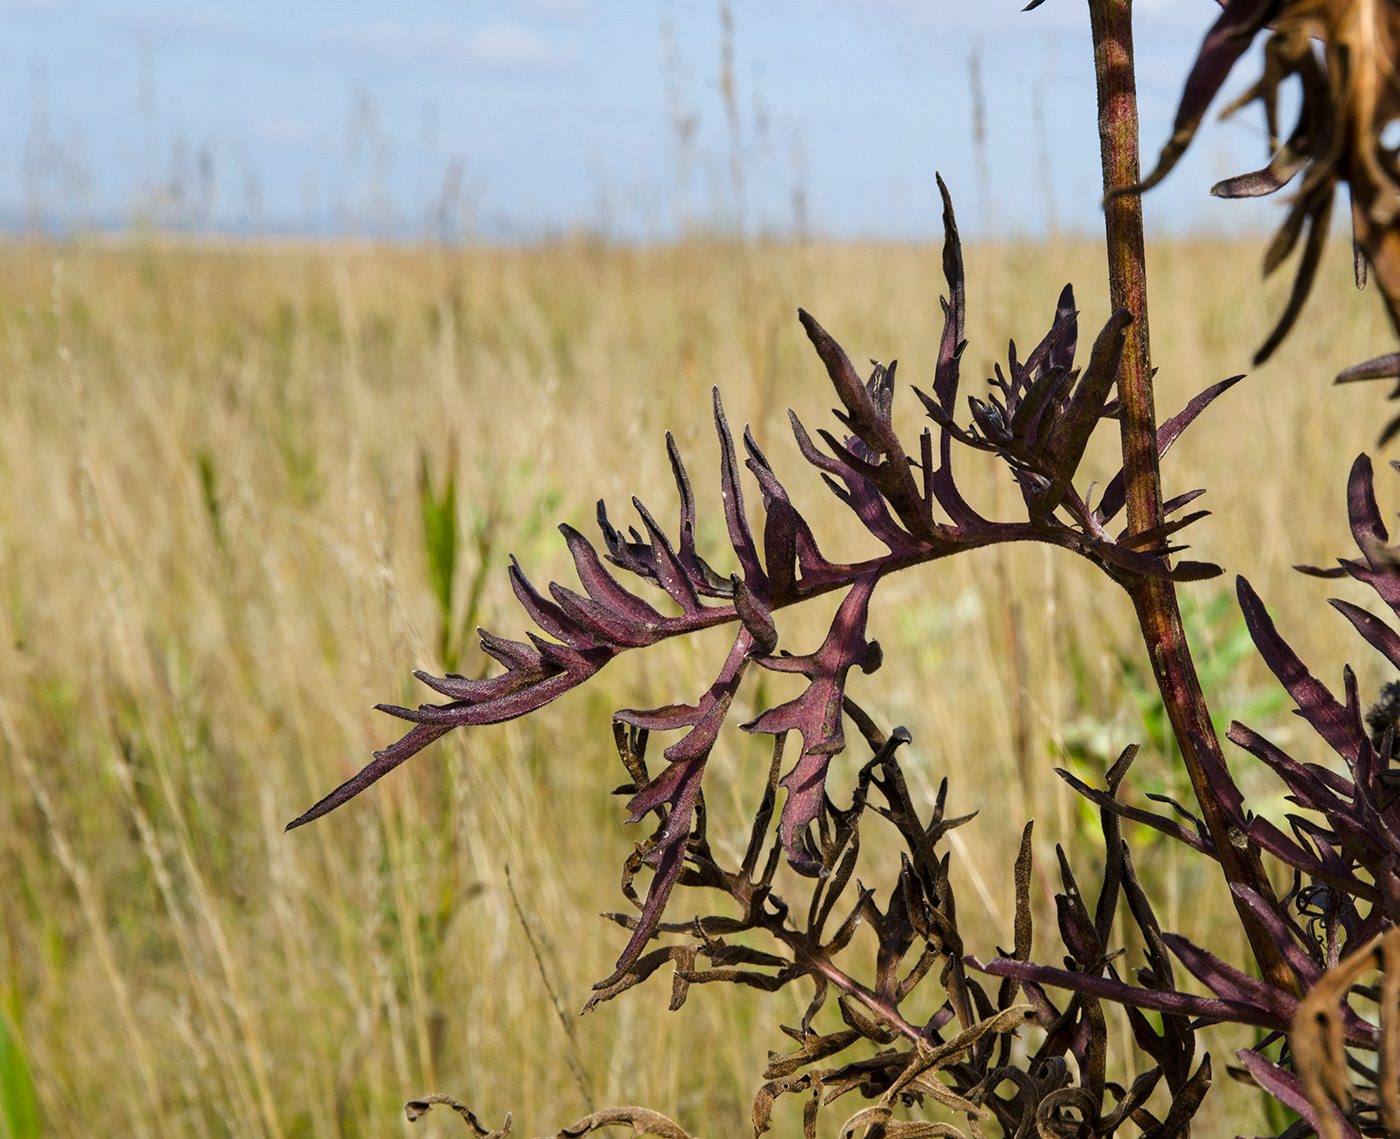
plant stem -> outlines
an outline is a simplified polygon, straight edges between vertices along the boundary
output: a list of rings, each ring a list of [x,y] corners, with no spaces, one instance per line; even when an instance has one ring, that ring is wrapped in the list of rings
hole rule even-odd
[[[1173,582],[1139,577],[1129,587],[1155,678],[1196,796],[1229,884],[1248,886],[1273,904],[1276,897],[1256,851],[1226,820],[1211,790],[1199,752],[1203,747],[1223,769],[1224,760],[1184,632]],[[1128,330],[1118,383],[1121,439],[1129,533],[1142,533],[1162,522],[1162,501],[1150,354],[1142,203],[1139,195],[1122,195],[1105,203],[1105,219],[1111,309],[1127,308],[1135,318]],[[1132,0],[1089,0],[1095,59],[1104,192],[1140,182],[1138,124],[1132,31]],[[1236,908],[1264,977],[1286,990],[1297,991],[1297,982],[1274,941],[1253,913],[1236,897]]]

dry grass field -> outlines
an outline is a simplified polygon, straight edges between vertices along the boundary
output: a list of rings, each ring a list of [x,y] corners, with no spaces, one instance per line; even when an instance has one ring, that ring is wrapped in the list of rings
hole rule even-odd
[[[425,699],[409,670],[443,667],[419,502],[423,464],[438,487],[454,463],[462,543],[454,623],[477,582],[479,623],[512,637],[525,629],[502,568],[513,551],[538,585],[569,570],[558,521],[590,532],[597,497],[623,517],[635,492],[663,519],[675,516],[662,432],[675,431],[701,496],[701,547],[719,553],[723,533],[708,389],[720,384],[732,422],[749,422],[831,552],[855,552],[861,539],[791,443],[784,408],[823,423],[834,397],[793,315],[803,304],[858,358],[901,359],[900,379],[928,385],[941,326],[938,247],[694,245],[635,250],[571,243],[526,250],[399,250],[344,246],[193,247],[158,243],[0,247],[0,1071],[10,1136],[308,1137],[465,1134],[450,1115],[404,1123],[401,1102],[430,1089],[464,1098],[494,1127],[512,1110],[518,1135],[551,1134],[596,1104],[645,1103],[709,1137],[742,1136],[765,1061],[810,994],[699,989],[672,1015],[662,977],[583,1018],[572,1018],[626,939],[599,911],[623,908],[617,873],[634,837],[611,790],[624,776],[610,745],[609,710],[694,698],[717,668],[723,635],[637,654],[526,722],[450,736],[338,813],[288,836],[282,827],[399,731],[373,704]],[[926,567],[885,583],[871,613],[886,665],[851,690],[885,724],[911,728],[910,778],[927,794],[947,775],[952,809],[983,814],[954,836],[954,871],[969,948],[985,958],[1011,939],[1011,865],[1021,824],[1037,816],[1038,954],[1052,960],[1054,842],[1089,868],[1101,855],[1095,822],[1052,774],[1058,764],[1095,777],[1110,751],[1143,740],[1132,793],[1186,788],[1162,741],[1127,600],[1065,554],[1020,547]],[[1271,363],[1226,396],[1165,460],[1168,493],[1209,486],[1194,553],[1250,577],[1304,657],[1330,682],[1351,658],[1369,694],[1387,677],[1324,598],[1347,587],[1299,577],[1288,566],[1348,552],[1343,483],[1353,455],[1373,444],[1384,410],[1379,386],[1328,387],[1337,368],[1389,348],[1377,298],[1351,288],[1348,251],[1336,247],[1300,328]],[[1162,412],[1213,381],[1243,370],[1282,303],[1286,280],[1258,290],[1258,246],[1174,243],[1152,248],[1153,340]],[[1101,253],[1091,244],[971,247],[965,390],[976,391],[1012,336],[1025,351],[1048,327],[1060,285],[1075,281],[1089,334],[1107,316]],[[1187,612],[1217,711],[1283,736],[1299,729],[1243,635],[1227,577],[1187,588]],[[1134,835],[1165,925],[1202,942],[1233,927],[1220,883],[1147,834]],[[738,845],[767,767],[765,746],[733,728],[723,735],[707,782],[713,836]],[[1258,1095],[1223,1076],[1235,1042],[1221,1036],[1205,1135],[1262,1128]],[[964,481],[986,509],[1012,510],[1014,489],[968,461]],[[787,646],[815,644],[834,601],[780,620]],[[1263,811],[1282,806],[1270,779],[1243,775]],[[920,423],[907,389],[895,408],[911,438]],[[538,962],[508,890],[507,870],[540,950]],[[1113,474],[1113,440],[1106,431],[1093,469]],[[781,1103],[775,1133],[791,1133],[799,1106]],[[487,662],[470,642],[459,667],[478,674]],[[836,791],[856,765],[849,755],[833,768]],[[550,987],[571,1016],[571,1038],[554,1012]],[[1235,932],[1214,947],[1241,963]],[[1400,493],[1380,475],[1388,513]]]

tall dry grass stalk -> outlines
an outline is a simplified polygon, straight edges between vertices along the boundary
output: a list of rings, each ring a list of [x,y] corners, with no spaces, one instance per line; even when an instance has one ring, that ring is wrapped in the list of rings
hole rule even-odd
[[[709,1135],[742,1134],[779,1009],[795,1024],[807,997],[702,991],[673,1017],[645,990],[578,1021],[568,1042],[542,974],[575,1009],[617,956],[620,930],[593,915],[619,906],[611,871],[631,842],[619,804],[596,792],[614,778],[608,711],[657,703],[706,683],[724,646],[712,637],[653,649],[527,721],[453,736],[333,817],[288,837],[281,826],[398,733],[369,706],[388,695],[417,702],[410,666],[434,667],[436,611],[417,511],[421,461],[440,473],[455,438],[461,523],[498,511],[501,540],[540,582],[568,565],[554,520],[589,528],[595,499],[640,493],[659,511],[673,496],[661,433],[673,429],[695,472],[715,469],[706,393],[717,382],[736,423],[761,415],[778,470],[801,470],[781,412],[822,410],[830,397],[793,315],[800,301],[857,355],[901,358],[901,376],[927,384],[941,326],[937,247],[689,244],[645,251],[570,244],[523,251],[400,251],[345,247],[5,246],[0,255],[0,919],[0,1005],[50,1135],[327,1137],[388,1134],[403,1100],[428,1086],[452,1090],[493,1122],[512,1110],[521,1134],[542,1133],[583,1113],[582,1086],[604,1103],[644,1102]],[[909,776],[926,792],[947,774],[954,809],[1013,804],[960,832],[969,945],[1010,941],[1011,864],[1022,820],[1034,814],[1040,864],[1060,836],[1095,832],[1050,767],[1087,763],[1141,738],[1140,779],[1184,791],[1119,661],[1136,662],[1128,597],[1087,602],[1090,569],[1037,548],[975,554],[891,580],[871,614],[888,666],[856,699],[914,734]],[[1373,392],[1323,387],[1340,367],[1382,349],[1384,313],[1345,287],[1350,257],[1336,249],[1312,320],[1248,384],[1269,389],[1263,430],[1237,431],[1227,397],[1165,461],[1171,488],[1206,486],[1224,518],[1244,494],[1262,529],[1197,526],[1198,555],[1244,573],[1285,613],[1320,612],[1321,588],[1288,570],[1347,548],[1339,502],[1349,460],[1375,438]],[[1180,242],[1152,248],[1154,345],[1162,410],[1243,366],[1280,300],[1255,288],[1257,248]],[[1073,278],[1093,328],[1107,316],[1101,250],[1066,243],[969,248],[968,382],[986,374],[1008,335],[1039,336],[1060,285]],[[736,731],[722,736],[709,777],[711,835],[739,846],[768,761],[762,745]],[[1219,882],[1142,835],[1143,866],[1169,900],[1164,922],[1195,940],[1230,908]],[[1323,676],[1355,652],[1343,621],[1324,617],[1283,631]],[[787,485],[840,556],[860,538],[809,479]],[[1192,587],[1207,658],[1234,636],[1233,609],[1209,606],[1219,584]],[[1264,668],[1248,658],[1217,681],[1224,712],[1269,688]],[[518,619],[499,565],[478,599],[483,624],[513,634]],[[1240,1089],[1208,1107],[1249,1128],[1259,1094]],[[785,644],[819,639],[830,611],[787,616]],[[988,469],[965,486],[989,505],[1015,493]],[[755,385],[753,329],[777,329]],[[788,696],[770,674],[755,696],[770,705]],[[1046,607],[1007,606],[1003,596],[1035,597],[1050,583]],[[1362,659],[1363,694],[1387,679]],[[477,570],[467,542],[458,598]],[[479,673],[485,659],[472,647],[460,667]],[[558,1060],[572,1048],[584,1079]],[[854,768],[838,759],[832,788]]]

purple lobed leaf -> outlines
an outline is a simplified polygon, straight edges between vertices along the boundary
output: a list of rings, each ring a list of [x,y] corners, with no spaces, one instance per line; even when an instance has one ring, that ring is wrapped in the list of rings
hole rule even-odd
[[[1001,958],[983,964],[974,957],[965,957],[964,962],[970,968],[998,976],[1055,987],[1129,1006],[1218,1021],[1245,1024],[1275,1030],[1285,1030],[1289,1024],[1271,1009],[1244,1002],[1218,998],[1207,998],[1179,992],[1140,988],[1115,979]]]
[[[478,627],[482,650],[498,662],[505,665],[509,669],[527,671],[533,668],[543,667],[541,659],[536,651],[532,646],[500,637]]]
[[[287,825],[285,829],[289,831],[321,817],[353,798],[405,761],[452,729],[456,725],[418,724],[393,745],[388,748],[375,752],[373,759],[356,774]]]
[[[803,737],[803,752],[782,783],[788,792],[780,820],[780,837],[790,862],[802,868],[807,862],[798,843],[798,833],[816,818],[821,807],[826,769],[832,756],[845,749],[842,707],[846,677],[852,666],[871,673],[879,663],[878,645],[865,639],[869,601],[880,575],[873,573],[857,581],[839,607],[824,642],[816,652],[804,656],[760,657],[757,663],[770,670],[804,674],[811,682],[801,696],[770,709],[742,726],[746,732],[774,734],[796,729]]]
[[[492,678],[477,680],[454,674],[439,678],[420,670],[414,672],[415,677],[431,688],[452,699],[476,704],[498,699],[557,674],[560,668],[544,659],[534,646],[497,637],[484,630],[478,630],[484,651],[507,666],[508,672]]]
[[[1224,179],[1214,184],[1209,192],[1211,196],[1226,199],[1250,198],[1271,195],[1284,187],[1306,164],[1309,158],[1305,155],[1291,155],[1286,163],[1279,163],[1279,155],[1267,166],[1258,170]]]
[[[632,502],[652,540],[657,578],[664,589],[681,607],[686,616],[694,616],[703,610],[693,583],[665,534],[642,502],[634,496]]]
[[[1369,456],[1362,454],[1353,463],[1348,482],[1347,496],[1350,527],[1355,541],[1366,559],[1365,564],[1353,561],[1343,561],[1342,565],[1354,577],[1371,586],[1395,613],[1400,614],[1400,575],[1396,571],[1396,561],[1387,544],[1389,537],[1375,498],[1373,469]]]
[[[717,386],[712,391],[714,420],[721,450],[721,494],[730,540],[738,558],[744,579],[755,593],[765,596],[769,594],[769,586],[746,518],[736,452]]]
[[[1282,780],[1302,806],[1328,814],[1348,810],[1348,804],[1335,792],[1341,788],[1330,787],[1319,775],[1319,769],[1298,762],[1260,734],[1237,721],[1230,724],[1228,738],[1266,764]],[[1349,781],[1341,780],[1344,787],[1343,794],[1354,794],[1354,787]]]
[[[1276,1100],[1299,1114],[1312,1125],[1317,1134],[1324,1134],[1324,1124],[1304,1093],[1300,1077],[1283,1069],[1258,1053],[1248,1049],[1242,1049],[1235,1054],[1260,1087]],[[1344,1117],[1337,1116],[1344,1139],[1362,1139],[1361,1133]]]
[[[653,877],[636,929],[618,960],[614,974],[595,987],[604,987],[613,982],[633,964],[656,930],[670,895],[684,868],[685,851],[706,762],[707,755],[675,763],[652,782],[665,781],[666,796],[656,804],[668,802],[671,808],[657,846],[649,857],[654,866]]]
[[[1016,363],[1014,341],[1009,348],[1010,381],[1001,380],[999,368],[997,385],[1005,390],[1007,406],[1001,409],[1003,422],[1008,419],[1006,412],[1014,407],[1007,426],[1013,437],[1025,439],[1031,449],[1037,448],[1040,440],[1040,426],[1047,410],[1053,407],[1057,415],[1064,412],[1066,396],[1073,389],[1075,378],[1072,368],[1078,325],[1072,287],[1066,284],[1059,297],[1054,324],[1023,365]]]
[[[935,370],[934,394],[943,413],[950,419],[954,411],[959,383],[960,358],[965,345],[965,282],[961,243],[950,195],[940,174],[935,175],[943,206],[944,243],[942,253],[942,267],[950,293],[944,304],[945,321]]]
[[[592,544],[577,530],[565,523],[558,526],[571,553],[579,579],[589,596],[598,603],[616,612],[625,614],[643,625],[660,626],[665,620],[662,614],[644,600],[627,590],[607,571]]]
[[[836,568],[822,556],[810,527],[791,503],[790,497],[746,428],[745,445],[750,454],[746,464],[759,482],[765,511],[764,558],[769,580],[769,595],[774,603],[780,604],[796,599],[802,592],[798,574],[826,575]]]
[[[1057,328],[1066,317],[1070,317],[1070,322],[1063,335],[1056,338],[1048,357],[1051,367],[1059,367],[1067,372],[1072,366],[1077,346],[1078,324],[1074,318],[1075,308],[1075,300],[1072,286],[1066,283],[1058,299],[1055,323]]]
[[[940,442],[940,463],[930,479],[931,487],[936,500],[956,526],[970,530],[988,525],[987,520],[971,507],[963,497],[953,478],[951,466],[951,449],[952,437],[948,430],[943,429]]]
[[[1194,976],[1222,999],[1267,1009],[1290,1023],[1299,1002],[1293,996],[1265,982],[1249,976],[1178,934],[1162,933],[1163,941]]]
[[[1378,891],[1370,884],[1359,879],[1331,851],[1329,847],[1322,845],[1323,857],[1313,854],[1285,835],[1270,820],[1256,816],[1242,829],[1250,841],[1286,865],[1298,870],[1312,878],[1358,898],[1374,901],[1379,897]],[[1293,822],[1307,825],[1306,821],[1293,817]]]
[[[608,560],[623,569],[655,583],[657,579],[652,548],[633,531],[634,542],[626,540],[609,521],[605,500],[599,499],[596,506],[596,518],[606,546]]]
[[[1298,711],[1321,736],[1343,757],[1354,764],[1360,741],[1343,706],[1337,702],[1325,685],[1310,673],[1297,655],[1278,633],[1261,600],[1244,577],[1237,577],[1237,591],[1240,605],[1252,638],[1262,657],[1298,705]]]
[[[837,444],[829,433],[821,432],[838,457],[829,456],[816,447],[797,415],[789,409],[790,422],[800,451],[809,462],[827,475],[833,475],[845,484],[844,491],[829,477],[825,480],[833,493],[853,511],[869,531],[897,555],[906,555],[922,547],[911,535],[899,527],[891,516],[884,497],[865,472],[872,470],[867,463],[864,471],[857,468],[861,461],[849,449]]]
[[[799,308],[798,318],[826,368],[834,388],[849,414],[849,422],[854,430],[866,429],[870,436],[861,438],[877,455],[896,454],[902,450],[890,427],[880,418],[870,392],[861,380],[845,351],[808,312]]]
[[[1164,457],[1172,445],[1192,422],[1217,398],[1243,379],[1241,374],[1216,383],[1205,389],[1190,400],[1185,408],[1159,426],[1157,436],[1159,458]],[[1121,469],[1107,485],[1101,499],[1098,514],[1102,523],[1107,523],[1121,510],[1125,502],[1126,487],[1124,474]],[[1201,492],[1191,492],[1194,496]]]
[[[1298,940],[1299,932],[1295,924],[1287,921],[1280,915],[1283,908],[1276,903],[1270,904],[1255,890],[1240,884],[1231,885],[1231,892],[1246,905],[1258,918],[1278,947],[1296,976],[1301,990],[1306,991],[1322,976],[1322,972],[1307,951],[1303,949]]]
[[[1055,772],[1078,793],[1101,808],[1113,814],[1151,827],[1212,858],[1216,857],[1214,846],[1206,833],[1189,830],[1173,820],[1122,802],[1106,792],[1091,787],[1064,769],[1057,768]]]
[[[683,870],[686,847],[707,761],[756,643],[747,629],[742,627],[718,676],[697,706],[676,705],[647,711],[623,710],[614,717],[627,723],[656,730],[668,730],[688,726],[692,730],[664,751],[670,765],[634,794],[628,804],[632,823],[668,803],[671,807],[658,839],[647,860],[654,866],[653,878],[636,929],[618,961],[614,975],[600,984],[606,987],[633,964],[657,928],[670,895]]]
[[[605,661],[615,654],[619,646],[607,645],[595,645],[580,649],[546,640],[531,632],[527,632],[527,636],[543,658],[564,673],[582,673],[596,670],[591,668],[592,660],[600,657]]]
[[[1400,634],[1396,633],[1380,619],[1358,606],[1340,599],[1331,599],[1329,603],[1347,618],[1367,642],[1383,654],[1396,668],[1400,669]]]
[[[1385,523],[1380,516],[1380,507],[1376,503],[1375,471],[1371,465],[1371,455],[1358,455],[1351,466],[1351,472],[1347,477],[1347,517],[1351,523],[1351,534],[1364,552],[1368,546],[1384,546],[1391,539]]]
[[[655,730],[671,730],[683,727],[692,728],[681,740],[667,748],[664,754],[673,764],[706,756],[716,739],[755,645],[754,638],[746,628],[741,627],[720,673],[697,705],[670,705],[663,708],[647,710],[625,709],[617,712],[614,718],[630,724]],[[636,822],[655,805],[642,805],[653,784],[648,784],[628,803],[633,815],[630,821]],[[666,777],[664,772],[657,779]]]
[[[345,801],[453,727],[496,723],[527,714],[584,682],[622,651],[738,619],[748,644],[743,657],[758,656],[765,668],[806,673],[810,682],[803,696],[761,716],[749,730],[785,731],[784,719],[803,734],[804,751],[783,783],[789,790],[781,829],[790,859],[797,853],[796,835],[820,809],[828,759],[844,746],[840,706],[846,675],[853,663],[870,672],[879,664],[878,645],[864,638],[869,595],[882,572],[999,541],[1032,539],[1052,542],[1132,574],[1189,578],[1219,571],[1187,562],[1171,570],[1164,559],[1095,540],[1057,522],[1053,527],[989,522],[970,508],[952,481],[951,440],[980,445],[951,421],[963,341],[965,299],[960,241],[947,189],[939,179],[945,210],[944,270],[949,290],[932,400],[919,393],[940,429],[939,464],[935,467],[931,432],[921,435],[922,491],[891,424],[896,368],[879,366],[862,382],[844,352],[807,314],[801,316],[846,410],[836,415],[853,433],[843,443],[824,433],[834,455],[820,454],[794,417],[794,430],[805,457],[846,486],[834,488],[891,554],[851,565],[829,563],[767,461],[746,433],[750,467],[765,497],[764,555],[761,559],[745,513],[737,454],[717,389],[713,393],[715,426],[721,449],[720,478],[726,525],[742,573],[726,579],[715,573],[695,551],[695,494],[672,435],[666,445],[680,499],[679,537],[674,545],[643,505],[634,498],[646,536],[629,526],[626,538],[611,525],[601,501],[597,510],[608,562],[660,586],[681,607],[681,615],[666,615],[621,585],[592,545],[572,527],[562,527],[584,594],[551,582],[548,598],[533,586],[513,557],[508,572],[515,597],[543,632],[518,643],[481,631],[482,649],[507,670],[489,679],[416,675],[450,702],[411,709],[381,704],[380,708],[417,726],[292,825],[300,825]],[[649,789],[659,803],[681,809],[733,695],[715,688],[698,703],[622,714],[636,724],[692,730],[667,752],[674,771]],[[1011,361],[1016,395],[1044,382],[1044,407],[1068,393],[1078,326],[1068,286],[1057,303],[1055,326],[1025,362]],[[773,610],[810,595],[850,586],[824,646],[808,658],[777,657]],[[1086,415],[1076,415],[1065,439],[1073,451]],[[672,871],[679,863],[668,846],[655,857]],[[935,500],[949,514],[953,528],[933,521]],[[663,906],[667,879],[663,876],[656,895]],[[729,604],[703,605],[700,597],[725,599]],[[1093,401],[1076,397],[1080,413]]]
[[[740,577],[735,574],[731,580],[735,608],[744,627],[750,634],[759,653],[765,655],[771,654],[777,647],[779,636],[768,604],[752,592]]]
[[[549,587],[551,595],[564,613],[576,626],[603,642],[625,648],[637,648],[653,644],[664,635],[659,627],[642,624],[626,614],[611,610],[590,598],[582,596],[552,581]]]
[[[421,705],[415,710],[386,704],[375,705],[376,709],[405,720],[422,724],[443,724],[451,727],[480,726],[504,722],[534,711],[595,675],[616,653],[611,647],[589,650],[588,656],[581,656],[575,669],[559,671],[542,681],[510,691],[497,698],[479,702],[458,701],[445,705]]]
[[[953,422],[960,379],[960,361],[967,342],[964,338],[966,301],[962,249],[951,197],[941,175],[935,175],[943,205],[943,223],[945,235],[942,253],[942,265],[949,296],[942,301],[944,322],[931,397],[916,388],[915,392],[940,430],[939,467],[925,469],[929,492],[957,527],[970,528],[986,525],[986,520],[968,504],[954,482],[951,465],[951,445],[954,433],[963,436]],[[925,508],[931,512],[932,502],[927,500]]]
[[[380,703],[376,708],[417,725],[391,747],[375,752],[371,762],[285,827],[289,831],[317,819],[356,796],[394,768],[456,726],[502,722],[532,712],[588,678],[612,657],[613,649],[596,649],[579,658],[580,668],[570,671],[549,663],[538,669],[509,673],[492,681],[476,682],[462,677],[432,678],[434,687],[452,694],[463,693],[466,697],[445,706],[421,706],[415,710]]]
[[[1336,376],[1334,382],[1339,384],[1376,379],[1386,379],[1400,377],[1400,352],[1378,357],[1346,368]]]
[[[668,454],[680,498],[679,546],[677,556],[697,591],[706,596],[727,596],[723,581],[697,552],[695,542],[696,507],[693,489],[673,435],[668,430],[665,435]]]
[[[593,648],[597,643],[593,635],[580,628],[568,617],[558,605],[544,598],[535,588],[522,571],[516,558],[512,555],[508,575],[515,596],[534,622],[551,636],[575,648]]]

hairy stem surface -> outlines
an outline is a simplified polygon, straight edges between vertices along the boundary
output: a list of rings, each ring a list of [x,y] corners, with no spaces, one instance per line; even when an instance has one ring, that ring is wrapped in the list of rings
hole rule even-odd
[[[1255,851],[1228,825],[1211,790],[1200,752],[1222,765],[1224,761],[1186,639],[1173,581],[1140,577],[1129,587],[1153,671],[1198,801],[1229,883],[1249,886],[1270,901],[1276,896]],[[1128,308],[1135,320],[1129,328],[1118,381],[1122,454],[1127,491],[1126,504],[1129,531],[1138,534],[1162,523],[1162,501],[1150,356],[1142,200],[1135,194],[1115,197],[1104,206],[1111,309]],[[1137,99],[1135,85],[1131,0],[1089,0],[1095,59],[1104,192],[1140,182]],[[1235,904],[1261,970],[1271,982],[1294,992],[1298,986],[1280,951],[1254,914],[1236,897]]]

